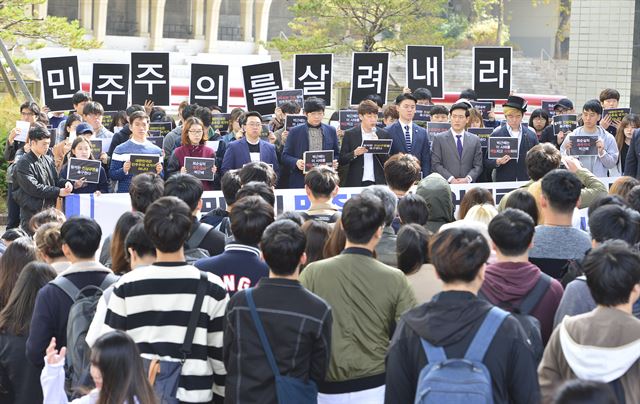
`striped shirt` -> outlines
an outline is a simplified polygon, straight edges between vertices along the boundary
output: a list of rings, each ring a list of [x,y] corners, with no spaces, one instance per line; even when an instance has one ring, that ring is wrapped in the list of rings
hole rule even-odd
[[[198,269],[185,263],[158,263],[145,267],[139,268],[123,276],[116,284],[109,301],[105,322],[108,327],[126,331],[137,344],[143,358],[171,361],[179,361],[183,358],[180,349],[184,341],[188,321],[193,305],[200,274]],[[182,402],[198,403],[210,401],[223,402],[226,370],[222,361],[223,329],[223,318],[228,300],[228,296],[218,276],[208,273],[210,285],[203,301],[200,317],[194,336],[191,354],[183,364],[177,395],[177,399]]]

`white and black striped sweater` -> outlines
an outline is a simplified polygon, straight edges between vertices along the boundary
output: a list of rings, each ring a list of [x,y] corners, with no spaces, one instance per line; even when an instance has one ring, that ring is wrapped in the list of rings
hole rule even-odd
[[[136,342],[143,357],[151,359],[155,358],[178,361],[182,359],[180,348],[183,343],[189,318],[193,305],[200,273],[198,269],[185,263],[157,263],[151,266],[139,268],[125,275],[118,281],[110,298],[105,322],[108,327],[126,331]],[[223,401],[226,372],[222,360],[223,330],[223,318],[229,298],[219,277],[210,273],[208,277],[210,284],[202,305],[201,313],[193,340],[192,352],[183,365],[177,397],[180,402],[194,403]]]

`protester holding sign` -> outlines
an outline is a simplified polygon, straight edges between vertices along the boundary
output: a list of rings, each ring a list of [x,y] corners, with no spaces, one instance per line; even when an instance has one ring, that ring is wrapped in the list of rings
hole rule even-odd
[[[304,185],[304,163],[303,156],[305,151],[311,151],[334,150],[334,156],[339,156],[339,143],[335,128],[322,123],[325,109],[325,103],[323,99],[316,97],[308,97],[304,104],[304,112],[307,117],[307,124],[296,126],[290,130],[284,148],[282,157],[283,163],[283,169],[289,171],[289,188],[302,188]],[[337,160],[334,160],[334,169],[337,169]]]
[[[515,96],[509,96],[507,103],[503,104],[503,111],[507,120],[507,124],[496,129],[491,136],[493,138],[501,137],[518,139],[518,157],[514,159],[507,154],[498,159],[485,159],[485,168],[489,170],[495,169],[495,181],[499,182],[506,181],[528,181],[529,179],[525,162],[525,157],[529,150],[539,142],[536,133],[522,124],[523,115],[527,109],[527,101],[521,97]]]
[[[178,172],[183,174],[188,173],[185,163],[185,157],[211,158],[215,158],[215,151],[205,145],[206,139],[204,132],[205,126],[199,118],[191,117],[186,119],[182,127],[182,146],[176,148],[169,159],[167,167],[167,178]],[[213,190],[213,181],[202,180],[203,190]],[[214,175],[217,171],[217,167],[214,165],[211,170]]]
[[[572,136],[589,135],[597,135],[598,139],[596,143],[597,149],[597,155],[593,156],[577,156],[583,166],[589,170],[597,177],[608,177],[611,169],[615,168],[618,158],[619,153],[614,136],[596,124],[601,119],[602,111],[602,107],[599,101],[594,99],[588,101],[584,104],[582,114],[583,126],[579,127],[568,136],[566,136],[560,148],[562,155],[569,155],[572,145]]]
[[[599,100],[601,104],[603,109],[613,109],[618,108],[619,104],[620,97],[620,93],[616,90],[611,88],[607,88],[602,90],[599,96]],[[618,119],[612,119],[610,115],[605,114],[600,121],[599,125],[610,133],[615,136],[618,126],[619,128],[620,120]]]
[[[110,178],[118,181],[117,192],[128,192],[130,183],[133,176],[130,172],[132,168],[131,155],[150,155],[162,157],[162,150],[148,141],[146,139],[149,126],[149,117],[145,112],[137,111],[130,115],[130,126],[132,130],[132,135],[131,139],[117,146],[113,152],[110,168]],[[163,169],[162,162],[158,161],[155,165],[155,172],[163,177]]]
[[[540,143],[544,143],[546,142],[554,144],[558,149],[565,138],[566,133],[564,131],[554,132],[554,125],[548,125],[542,132],[540,139]],[[554,116],[559,115],[574,114],[575,112],[574,105],[572,101],[566,98],[562,98],[555,104],[553,108],[554,112]]]
[[[530,116],[529,121],[529,128],[535,131],[537,138],[540,140],[544,131],[550,124],[550,120],[549,113],[542,108],[538,108],[533,111]]]
[[[391,137],[385,130],[376,127],[378,116],[378,107],[373,101],[367,100],[363,100],[358,107],[358,114],[361,124],[345,132],[341,148],[339,162],[342,168],[346,166],[348,170],[346,176],[345,186],[350,187],[358,187],[385,183],[383,168],[389,153],[378,153],[374,154],[363,145],[363,141],[385,139],[391,141]],[[391,147],[390,141],[387,147]]]
[[[244,132],[244,136],[238,140],[228,144],[222,164],[221,171],[222,175],[229,170],[242,168],[246,164],[252,162],[261,161],[271,165],[276,173],[279,174],[279,165],[276,153],[275,146],[260,138],[260,134],[262,129],[262,118],[260,112],[252,111],[244,115],[242,122],[242,127]]]
[[[432,148],[433,170],[441,175],[451,184],[470,183],[476,181],[483,169],[481,144],[479,137],[464,130],[469,116],[469,109],[466,103],[457,103],[450,108],[451,128],[434,136]]]
[[[86,181],[86,178],[76,181],[73,192],[77,194],[84,193],[94,193],[98,195],[109,192],[109,182],[104,168],[100,164],[98,171],[98,182],[92,182]],[[73,141],[69,157],[84,160],[94,160],[91,151],[91,142],[84,137],[80,136]],[[59,174],[62,179],[70,179],[68,169],[69,171],[70,162],[68,161],[61,169]]]
[[[82,117],[75,113],[71,113],[67,118],[64,125],[64,134],[63,132],[64,139],[53,146],[52,152],[56,169],[59,170],[66,163],[67,155],[71,149],[72,144],[78,134],[77,129],[82,123]],[[93,134],[93,131],[89,124],[84,123],[80,128]]]
[[[634,130],[640,127],[640,116],[631,112],[622,119],[616,134],[616,144],[620,152],[617,167],[618,172],[622,174],[625,170],[625,162],[633,135]]]

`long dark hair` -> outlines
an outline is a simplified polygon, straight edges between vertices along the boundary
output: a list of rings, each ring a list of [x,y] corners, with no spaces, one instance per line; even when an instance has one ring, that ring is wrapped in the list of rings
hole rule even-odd
[[[6,333],[18,336],[24,336],[28,335],[29,328],[37,294],[41,288],[56,277],[56,273],[51,266],[43,262],[33,261],[26,265],[16,281],[15,286],[8,299],[8,303],[0,313],[0,331]]]
[[[69,137],[70,133],[69,129],[74,122],[82,122],[82,118],[79,114],[75,113],[71,113],[67,118],[65,122],[64,129],[64,137],[65,139]]]
[[[37,250],[35,244],[31,238],[26,237],[22,237],[13,241],[7,248],[5,252],[0,258],[0,309],[5,307],[14,288],[20,273],[27,264],[37,259]]]
[[[135,342],[125,333],[121,331],[114,331],[106,334],[97,339],[91,351],[91,363],[100,370],[103,382],[97,404],[117,404],[138,402],[142,404],[155,404],[156,400],[154,392],[146,377],[139,351]]]
[[[139,212],[125,212],[117,221],[113,234],[110,247],[111,259],[111,268],[113,272],[120,275],[129,272],[131,269],[130,264],[126,257],[126,252],[124,246],[125,240],[128,233],[135,225],[143,221],[144,215]]]
[[[307,239],[306,243],[305,252],[307,256],[307,265],[313,262],[318,261],[323,259],[323,250],[327,240],[332,231],[331,225],[325,222],[313,220],[308,220],[301,227]]]

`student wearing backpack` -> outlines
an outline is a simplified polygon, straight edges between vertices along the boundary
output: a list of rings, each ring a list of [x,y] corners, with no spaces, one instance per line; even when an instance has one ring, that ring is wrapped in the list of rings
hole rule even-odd
[[[386,403],[462,403],[466,404],[481,403],[538,403],[540,399],[535,360],[523,329],[514,317],[478,298],[477,294],[485,277],[485,265],[491,251],[484,237],[476,229],[452,228],[439,233],[433,238],[430,247],[430,256],[438,276],[443,282],[443,290],[430,301],[403,314],[395,331],[386,359]],[[446,359],[463,359],[464,355],[475,363],[474,369],[457,361],[452,361],[450,366],[437,367]],[[417,395],[434,387],[445,395]],[[424,345],[428,343],[436,353],[427,356]],[[445,382],[437,384],[433,377],[443,376]],[[475,349],[469,349],[473,341],[477,342]],[[488,319],[496,322],[489,328]],[[471,389],[475,395],[463,394]],[[475,379],[475,384],[468,383],[467,379]],[[483,332],[478,330],[487,326]]]
[[[556,390],[567,380],[576,379],[599,381],[607,383],[614,390],[619,403],[640,403],[640,320],[632,316],[632,306],[640,298],[640,255],[628,244],[621,240],[609,240],[589,252],[583,262],[583,268],[586,275],[588,288],[598,307],[589,312],[571,317],[565,317],[554,331],[544,352],[543,358],[538,370],[539,381],[544,403],[551,403]]]
[[[73,346],[67,340],[68,333],[67,326],[72,307],[81,300],[87,303],[92,303],[84,299],[95,299],[96,305],[100,294],[97,289],[103,289],[107,287],[117,279],[110,270],[99,263],[95,259],[95,254],[99,247],[102,233],[99,225],[94,219],[79,216],[70,218],[62,225],[60,232],[63,253],[72,264],[54,280],[46,285],[38,292],[26,347],[27,357],[35,365],[41,368],[44,364],[45,351],[52,337],[56,338],[58,348],[66,346],[73,357],[87,356],[89,352],[78,352],[87,346],[83,338],[78,338],[82,331],[78,329],[72,330],[79,345]],[[87,328],[94,314],[87,312],[85,317],[79,316],[73,318],[80,322],[87,320]],[[87,369],[76,369],[76,375],[81,371]],[[85,291],[81,297],[77,294],[81,291]],[[70,297],[75,294],[75,298]]]
[[[192,212],[192,221],[193,223],[189,232],[190,236],[187,240],[185,246],[185,254],[188,262],[193,263],[199,259],[220,254],[224,251],[225,243],[225,238],[224,234],[205,223],[199,222],[197,216],[202,207],[202,203],[203,186],[200,180],[189,174],[185,174],[177,173],[167,180],[164,187],[164,196],[174,196],[182,200],[188,205]]]
[[[521,322],[526,331],[536,334],[534,338],[530,338],[538,360],[541,359],[543,350],[553,330],[553,319],[563,293],[562,285],[556,280],[543,273],[539,268],[528,261],[528,252],[532,245],[532,241],[535,229],[535,224],[529,215],[520,210],[512,209],[506,209],[495,217],[489,224],[488,229],[496,254],[497,262],[487,266],[485,273],[485,280],[478,295],[495,305],[511,312],[517,312],[525,316],[531,315],[535,319],[532,323],[523,318]]]
[[[235,203],[230,213],[231,228],[235,239],[226,245],[223,253],[217,256],[199,260],[194,264],[200,270],[213,273],[221,278],[230,297],[239,291],[256,285],[260,278],[269,276],[269,270],[267,265],[260,257],[260,251],[258,244],[266,227],[274,221],[274,208],[258,196],[246,196]]]
[[[332,319],[331,309],[325,301],[307,290],[298,281],[299,271],[305,260],[305,236],[299,226],[290,220],[279,220],[266,228],[260,243],[264,257],[268,265],[269,277],[261,279],[254,287],[240,291],[230,299],[225,316],[224,347],[224,360],[227,371],[225,403],[270,403],[315,404],[317,400],[317,384],[324,380],[329,365]],[[276,374],[295,379],[305,387],[306,395],[281,394],[279,391],[283,382]],[[266,342],[263,342],[258,327],[262,328]],[[273,362],[269,359],[268,349],[272,352]],[[253,310],[260,325],[256,321]]]
[[[195,403],[221,402],[224,395],[224,379],[226,374],[222,360],[223,319],[228,297],[220,278],[215,275],[204,273],[186,262],[183,248],[193,221],[190,207],[178,198],[169,196],[160,198],[149,206],[145,215],[144,224],[145,232],[155,246],[157,259],[153,265],[138,268],[124,275],[115,286],[108,303],[104,330],[115,329],[126,331],[136,343],[151,374],[155,378],[154,388],[158,393],[164,386],[164,397],[182,402]]]

